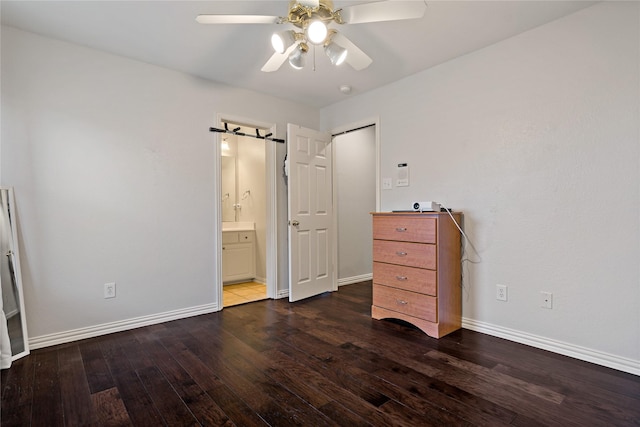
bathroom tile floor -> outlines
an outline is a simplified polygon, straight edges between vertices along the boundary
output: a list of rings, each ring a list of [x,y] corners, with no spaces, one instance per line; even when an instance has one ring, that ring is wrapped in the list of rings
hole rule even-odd
[[[223,290],[223,306],[226,307],[242,304],[244,303],[262,300],[267,298],[266,291],[266,285],[255,282],[246,282],[234,284],[224,285]]]

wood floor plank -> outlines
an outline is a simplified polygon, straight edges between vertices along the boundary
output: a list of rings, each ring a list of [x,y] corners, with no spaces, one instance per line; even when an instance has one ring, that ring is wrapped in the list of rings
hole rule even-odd
[[[112,340],[99,342],[115,384],[127,411],[129,417],[133,424],[137,426],[157,426],[164,425],[164,421],[156,408],[137,374],[128,359],[120,344],[123,338],[127,337],[129,334],[114,334]]]
[[[95,410],[98,421],[98,425],[102,427],[118,427],[131,426],[133,425],[129,417],[124,404],[116,388],[115,387],[97,392],[91,395],[91,399]]]
[[[197,420],[189,409],[175,392],[171,385],[157,367],[153,366],[137,370],[138,376],[143,385],[166,424],[170,426],[189,426],[197,424]]]
[[[90,390],[92,394],[113,388],[115,384],[105,360],[100,347],[99,340],[90,340],[79,343],[79,347],[82,359],[85,366],[85,371]]]
[[[2,386],[2,402],[0,406],[0,414],[3,426],[19,426],[23,425],[25,419],[30,421],[31,416],[34,391],[33,387],[34,383],[35,367],[33,362],[33,358],[24,358],[13,362],[10,370],[3,370],[1,386]]]
[[[31,415],[31,426],[60,426],[64,425],[61,391],[58,368],[58,353],[54,348],[36,352],[28,357],[33,357],[35,360],[33,407]]]
[[[97,425],[98,422],[95,411],[93,410],[89,387],[84,366],[78,345],[63,347],[58,352],[58,367],[60,390],[65,424],[72,425]]]

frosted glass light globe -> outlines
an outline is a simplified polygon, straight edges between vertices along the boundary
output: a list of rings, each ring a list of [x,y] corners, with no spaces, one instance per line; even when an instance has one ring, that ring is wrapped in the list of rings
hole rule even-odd
[[[272,46],[273,47],[275,52],[279,53],[283,53],[285,51],[284,47],[284,43],[281,37],[278,33],[274,33],[272,36],[271,40]]]
[[[316,20],[309,25],[307,29],[307,36],[309,41],[314,44],[319,44],[323,43],[326,38],[328,30],[325,24],[321,21]]]
[[[334,42],[331,42],[325,46],[325,51],[330,60],[333,65],[338,66],[343,63],[346,58],[348,53],[346,49],[338,45]]]

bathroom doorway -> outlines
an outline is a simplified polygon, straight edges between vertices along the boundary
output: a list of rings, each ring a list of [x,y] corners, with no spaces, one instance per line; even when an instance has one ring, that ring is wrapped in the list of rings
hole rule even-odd
[[[220,178],[221,198],[220,203],[221,225],[221,276],[222,288],[219,293],[222,308],[265,299],[270,296],[270,275],[268,259],[270,243],[270,207],[272,203],[268,175],[270,169],[267,162],[271,141],[242,135],[256,135],[256,131],[262,135],[270,134],[270,129],[262,126],[248,125],[241,121],[221,120],[223,129],[237,130],[237,134],[224,133],[220,135]]]

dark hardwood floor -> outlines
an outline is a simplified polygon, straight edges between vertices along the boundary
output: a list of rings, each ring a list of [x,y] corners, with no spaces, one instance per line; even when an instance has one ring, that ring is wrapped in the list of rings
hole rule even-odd
[[[2,372],[2,426],[104,426],[119,425],[152,426],[208,425],[215,426],[293,425],[316,426],[332,425],[419,426],[515,425],[522,426],[640,426],[640,377],[599,366],[463,329],[438,340],[397,321],[378,321],[370,319],[371,283],[366,282],[342,287],[338,291],[293,304],[283,300],[270,300],[227,308],[219,312],[38,350]]]

